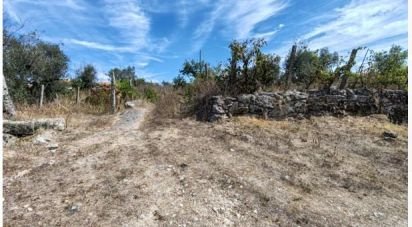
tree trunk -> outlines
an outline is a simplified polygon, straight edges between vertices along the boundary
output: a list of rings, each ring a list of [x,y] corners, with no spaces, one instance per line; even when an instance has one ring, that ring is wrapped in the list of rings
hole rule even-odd
[[[293,73],[294,74],[293,70],[295,66],[296,56],[297,46],[296,44],[292,46],[292,48],[289,60],[290,60],[287,70],[287,78],[286,85],[288,89],[292,82]]]
[[[13,102],[9,94],[8,89],[4,75],[3,76],[3,111],[12,116],[15,116],[16,114],[15,107]]]
[[[358,48],[352,50],[350,57],[347,63],[344,67],[342,78],[342,80],[339,86],[339,89],[345,89],[347,85],[348,78],[348,74],[349,74],[351,69],[355,63],[355,59],[358,49]]]

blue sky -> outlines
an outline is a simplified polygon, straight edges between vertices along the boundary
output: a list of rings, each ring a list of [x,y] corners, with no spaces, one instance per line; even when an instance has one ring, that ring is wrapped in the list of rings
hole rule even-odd
[[[351,48],[359,46],[366,46],[375,50],[389,49],[392,44],[398,44],[407,49],[407,0],[261,0],[257,1],[243,0],[178,0],[174,1],[162,0],[3,0],[4,15],[11,23],[24,23],[24,28],[19,32],[25,32],[37,30],[43,40],[65,44],[61,47],[70,58],[70,75],[76,69],[91,62],[98,70],[98,75],[101,80],[107,80],[105,73],[113,67],[135,66],[139,76],[155,82],[170,81],[177,75],[184,59],[198,58],[200,48],[204,59],[212,64],[225,63],[229,55],[228,45],[234,39],[242,39],[262,37],[268,41],[268,45],[263,50],[268,53],[275,53],[284,58],[293,43],[299,41],[307,43],[311,49],[326,47],[333,51],[337,51],[343,56],[348,56]]]

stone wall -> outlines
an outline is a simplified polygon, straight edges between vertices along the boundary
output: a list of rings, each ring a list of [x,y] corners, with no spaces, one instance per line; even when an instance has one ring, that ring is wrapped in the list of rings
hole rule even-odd
[[[407,123],[407,91],[391,90],[376,91],[365,89],[360,89],[354,90],[350,89],[340,90],[335,90],[331,89],[303,92],[296,91],[276,92],[261,92],[253,94],[245,94],[234,97],[212,96],[206,102],[206,106],[198,112],[197,116],[199,120],[215,121],[237,115],[257,115],[265,118],[280,119],[287,117],[296,117],[301,118],[310,116],[329,115],[367,115],[380,113],[388,115],[389,119],[396,123]]]

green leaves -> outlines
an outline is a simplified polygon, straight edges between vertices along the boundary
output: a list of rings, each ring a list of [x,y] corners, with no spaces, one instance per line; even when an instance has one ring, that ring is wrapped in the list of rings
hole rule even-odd
[[[30,33],[17,36],[11,34],[6,30],[4,30],[3,38],[6,40],[3,46],[4,60],[4,74],[9,87],[10,93],[13,99],[18,102],[26,102],[33,103],[37,102],[41,84],[45,85],[45,97],[49,100],[55,97],[56,93],[65,92],[65,87],[61,85],[60,80],[65,78],[67,72],[69,59],[61,50],[59,45],[42,41],[38,37],[36,33]]]
[[[85,88],[89,88],[93,87],[95,83],[97,78],[96,79],[97,72],[94,66],[90,64],[89,64],[81,68],[76,71],[77,76],[73,84],[76,86],[78,86],[83,89]]]
[[[407,89],[407,80],[408,70],[407,63],[408,51],[403,49],[399,46],[392,46],[389,51],[376,52],[371,56],[370,61],[370,72],[371,80],[376,84],[381,87],[395,86],[400,89]]]

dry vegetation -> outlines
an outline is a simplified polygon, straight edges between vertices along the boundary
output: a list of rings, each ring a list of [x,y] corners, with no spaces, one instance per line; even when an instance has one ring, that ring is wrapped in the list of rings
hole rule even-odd
[[[180,108],[179,101],[165,92],[160,103],[169,104],[167,109],[158,105],[140,127],[139,112],[131,110],[115,115],[91,115],[78,112],[72,115],[68,128],[63,132],[51,132],[59,147],[55,152],[50,151],[43,145],[35,145],[32,141],[36,136],[26,138],[4,149],[5,226],[20,226],[29,223],[35,226],[65,225],[78,226],[109,226],[118,225],[141,226],[222,226],[296,226],[382,225],[391,226],[401,226],[407,224],[407,126],[390,124],[384,116],[335,118],[331,117],[317,117],[301,120],[270,121],[248,117],[237,117],[224,122],[214,124],[198,122],[190,118],[178,119],[166,118],[177,116]],[[67,114],[62,110],[50,108],[45,112],[31,110],[31,116]],[[382,136],[383,131],[392,131],[399,137],[393,140],[385,140]],[[151,108],[147,103],[140,103],[138,109],[149,112]]]

